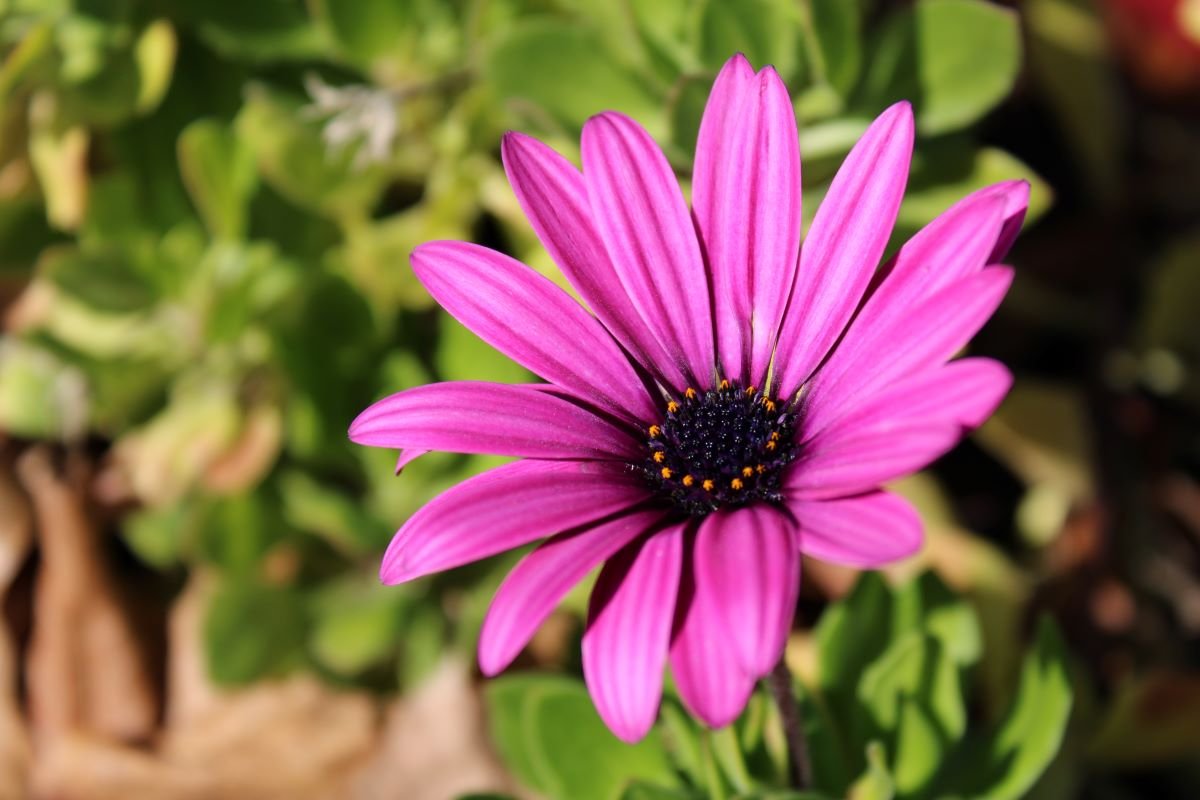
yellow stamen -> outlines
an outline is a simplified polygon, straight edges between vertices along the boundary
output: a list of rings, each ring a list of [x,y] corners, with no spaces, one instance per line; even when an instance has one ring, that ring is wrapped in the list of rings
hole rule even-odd
[[[731,482],[731,487],[735,490],[741,490],[743,487],[743,482],[738,478],[734,478]]]
[[[755,467],[755,471],[760,475],[764,474],[766,470],[766,465],[760,464]]]
[[[752,477],[754,473],[754,469],[748,466],[747,466],[742,469],[742,473],[743,477],[748,478]]]
[[[690,387],[686,389],[685,394],[686,398],[690,400],[694,400],[697,396],[696,390]]]
[[[768,451],[772,452],[776,449],[777,445],[775,441],[768,441],[765,446]]]
[[[692,475],[689,474],[684,476],[682,480],[682,484],[686,487],[690,487],[694,484],[695,480]]]
[[[663,479],[670,479],[672,476],[672,469],[665,467],[661,471],[661,475]]]
[[[665,452],[659,451],[654,453],[653,460],[657,463],[663,463],[665,460]]]
[[[768,399],[764,398],[763,403],[768,412],[775,412],[776,406],[774,402]]]
[[[729,389],[730,385],[729,381],[723,378],[720,382],[719,387],[721,390],[725,390]]]
[[[746,395],[751,395],[755,394],[757,390],[755,386],[751,385],[745,391]]]
[[[773,431],[768,438],[772,441],[778,441],[780,437],[779,431]]]
[[[713,491],[715,486],[714,481],[710,479],[705,479],[702,484],[703,491],[709,492]]]
[[[651,438],[657,438],[661,433],[661,428],[656,425],[652,425],[649,429],[648,433]]]
[[[670,401],[667,406],[668,412],[672,414],[676,413],[680,409],[680,405],[674,401]]]

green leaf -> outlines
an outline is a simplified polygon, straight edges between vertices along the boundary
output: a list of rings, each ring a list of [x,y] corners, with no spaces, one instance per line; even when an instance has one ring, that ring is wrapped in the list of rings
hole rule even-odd
[[[656,135],[663,133],[661,100],[643,81],[623,67],[604,47],[601,37],[594,29],[577,23],[546,18],[522,21],[497,37],[486,56],[483,74],[495,95],[534,123],[557,123],[573,134],[578,132],[587,118],[603,110],[617,110],[634,117]]]
[[[302,120],[296,100],[274,92],[259,83],[246,88],[246,101],[235,122],[235,134],[253,151],[261,178],[290,201],[309,210],[338,220],[365,219],[369,214],[386,181],[386,175],[376,166],[357,170],[351,165],[355,155],[348,148],[335,152],[326,147],[316,124],[309,124]]]
[[[560,676],[528,674],[505,677],[492,682],[486,690],[492,741],[496,743],[507,766],[528,786],[550,797],[574,800],[616,800],[633,780],[670,785],[677,783],[660,736],[654,729],[636,745],[625,744],[612,735],[597,714],[582,683]]]
[[[284,535],[283,522],[279,516],[277,499],[264,488],[254,493],[238,494],[212,501],[203,514],[198,543],[200,553],[208,560],[230,572],[248,574],[254,571],[268,551]]]
[[[891,611],[892,599],[890,591],[879,574],[874,572],[864,572],[849,595],[825,611],[816,629],[816,639],[819,658],[819,683],[822,688],[851,688],[856,685],[865,669],[887,647],[890,637]]]
[[[204,627],[205,654],[209,675],[216,683],[224,685],[241,685],[284,672],[302,662],[305,621],[302,596],[294,589],[263,585],[249,580],[224,582],[211,599]]]
[[[401,653],[398,674],[398,683],[403,690],[417,685],[435,669],[446,649],[448,630],[446,615],[442,608],[431,601],[417,604],[410,608],[403,627]]]
[[[629,785],[625,792],[620,795],[620,800],[704,800],[705,795],[693,790],[674,788],[667,788],[652,784],[637,781]]]
[[[697,48],[703,63],[711,69],[717,70],[735,53],[743,53],[757,70],[771,64],[785,81],[793,80],[800,63],[800,17],[795,3],[788,0],[706,0],[700,9],[696,34]]]
[[[950,658],[961,667],[969,667],[978,661],[982,653],[982,633],[977,615],[969,603],[953,594],[934,571],[924,573],[895,592],[895,603],[893,609],[893,631],[924,630],[936,639]]]
[[[1025,224],[1029,224],[1042,216],[1052,204],[1052,190],[1041,177],[1017,158],[999,149],[988,147],[977,148],[962,139],[941,142],[918,151],[906,194],[899,213],[892,243],[899,244],[968,193],[996,182],[1015,179],[1026,180],[1031,184],[1031,196]]]
[[[165,569],[177,565],[184,555],[186,542],[194,526],[194,516],[187,506],[177,504],[161,509],[143,509],[127,516],[121,522],[125,540],[137,556],[146,563],[158,569]]]
[[[319,590],[313,601],[313,625],[309,640],[310,651],[317,662],[339,676],[352,677],[381,662],[394,653],[402,635],[401,621],[408,598],[404,592],[394,587],[384,586],[372,575],[351,575],[337,579]]]
[[[850,788],[846,795],[846,800],[891,800],[895,795],[895,788],[891,776],[886,768],[884,750],[881,744],[873,741],[866,749],[867,763],[866,771]]]
[[[65,292],[94,309],[107,312],[125,312],[141,310],[152,304],[156,300],[153,286],[135,267],[124,253],[115,249],[107,249],[102,252],[86,253],[67,247],[57,247],[45,251],[39,268],[43,276],[55,283]]]
[[[852,777],[849,757],[845,749],[849,738],[848,719],[845,715],[835,716],[823,696],[798,683],[796,692],[809,751],[811,768],[815,785],[836,795],[843,795]]]
[[[34,438],[78,437],[83,431],[88,412],[86,388],[83,374],[76,368],[63,362],[53,353],[21,340],[3,337],[0,341],[0,429],[18,436]]]
[[[435,360],[436,371],[441,380],[480,380],[510,383],[528,382],[532,377],[528,371],[491,347],[448,314],[443,313],[438,315],[439,325],[438,349]]]
[[[938,640],[922,633],[915,632],[901,638],[863,673],[858,695],[870,714],[878,732],[884,734],[897,731],[903,705],[906,701],[918,703],[929,714],[944,742],[956,742],[966,729],[966,713],[963,704],[962,688],[957,666],[945,651]]]
[[[312,58],[323,54],[327,44],[322,30],[311,23],[303,0],[257,0],[253,3],[242,0],[171,0],[173,15],[193,26],[208,43],[225,55],[256,61]]]
[[[233,239],[242,238],[246,229],[249,203],[257,182],[255,156],[232,129],[214,120],[197,120],[184,129],[178,141],[179,164],[183,179],[190,196],[210,232],[215,236]]]
[[[825,83],[834,88],[843,99],[847,98],[857,82],[861,66],[862,55],[861,28],[861,10],[857,2],[845,0],[807,0],[809,21],[816,46],[808,48],[812,58],[820,61],[819,66],[814,66],[812,72],[824,78]]]
[[[374,59],[395,51],[406,38],[418,3],[413,0],[356,0],[352,3],[341,0],[312,0],[310,4],[316,16],[328,27],[346,57],[358,64],[370,64]]]
[[[1045,617],[1039,624],[1033,650],[1025,657],[1016,694],[1007,715],[994,732],[954,760],[955,770],[938,786],[946,793],[985,800],[1019,800],[1035,783],[1058,753],[1071,714],[1072,696],[1065,648],[1054,624]]]
[[[871,47],[872,57],[857,106],[874,114],[897,100],[907,99],[913,102],[919,130],[927,136],[957,130],[972,124],[1006,97],[1018,76],[1021,62],[1021,42],[1016,13],[982,0],[919,0],[916,5],[896,13],[887,23]]]

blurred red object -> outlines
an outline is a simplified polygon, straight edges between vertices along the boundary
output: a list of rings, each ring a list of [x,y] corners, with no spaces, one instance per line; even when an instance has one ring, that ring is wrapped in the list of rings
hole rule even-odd
[[[1100,0],[1115,47],[1138,81],[1146,89],[1156,93],[1173,94],[1200,89],[1200,0]]]

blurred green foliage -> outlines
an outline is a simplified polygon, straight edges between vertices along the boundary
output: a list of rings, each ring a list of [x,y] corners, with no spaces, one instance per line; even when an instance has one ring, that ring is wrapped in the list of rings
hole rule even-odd
[[[1023,57],[1015,14],[982,0],[923,0],[885,12],[868,0],[668,0],[628,3],[591,0],[0,0],[0,286],[29,286],[9,312],[0,346],[0,428],[20,436],[103,446],[103,488],[121,516],[125,542],[144,563],[173,575],[206,568],[219,576],[204,628],[210,674],[221,683],[241,684],[299,668],[336,682],[390,691],[417,683],[447,647],[471,650],[486,603],[511,560],[499,559],[410,586],[382,589],[373,569],[394,528],[435,493],[498,461],[430,453],[393,477],[394,453],[349,446],[344,431],[356,412],[383,394],[438,379],[530,379],[434,308],[406,263],[413,246],[435,238],[474,240],[501,248],[559,279],[521,214],[498,161],[499,136],[510,127],[533,132],[575,158],[580,127],[591,114],[613,107],[641,120],[686,177],[710,81],[732,51],[776,67],[790,87],[801,128],[807,215],[811,215],[841,159],[874,115],[900,98],[913,101],[920,131],[914,170],[895,239],[901,241],[964,193],[996,180],[1025,177],[1034,187],[1031,218],[1049,207],[1049,189],[1013,155],[979,144],[971,129],[1011,90]],[[1045,627],[1027,658],[1013,708],[986,734],[967,732],[965,696],[982,648],[978,620],[944,586],[926,578],[895,594],[869,579],[821,624],[821,685],[802,688],[822,793],[859,797],[1019,797],[1052,757],[1070,705],[1058,639]],[[771,704],[759,696],[734,729],[703,733],[669,699],[661,730],[631,750],[608,735],[576,680],[519,676],[495,682],[489,692],[495,736],[514,773],[531,786],[554,797],[691,798],[699,792],[760,798],[811,797],[783,792],[784,754]]]
[[[549,797],[612,800],[724,797],[788,800],[805,797],[886,800],[890,798],[979,798],[1013,800],[1025,797],[1058,752],[1072,709],[1072,694],[1065,651],[1054,624],[1043,620],[1028,648],[1009,702],[991,722],[967,728],[975,668],[983,657],[978,617],[970,604],[954,595],[933,573],[927,573],[898,588],[889,588],[876,574],[864,574],[849,597],[827,609],[817,629],[819,664],[816,685],[796,684],[813,771],[814,792],[802,794],[787,792],[787,755],[777,711],[765,692],[758,693],[737,723],[719,731],[706,731],[690,720],[672,695],[664,701],[662,728],[631,748],[622,745],[600,722],[581,682],[554,675],[526,673],[499,678],[487,687],[492,733],[508,766],[526,785]]]

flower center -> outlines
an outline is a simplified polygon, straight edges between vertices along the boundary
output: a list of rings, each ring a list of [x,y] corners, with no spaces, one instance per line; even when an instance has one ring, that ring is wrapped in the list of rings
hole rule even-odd
[[[688,515],[703,516],[723,506],[735,506],[757,501],[782,502],[780,487],[784,468],[796,458],[794,410],[752,387],[744,389],[726,380],[716,388],[701,393],[689,387],[682,398],[668,402],[666,419],[648,429],[648,456],[641,468],[649,484]]]

